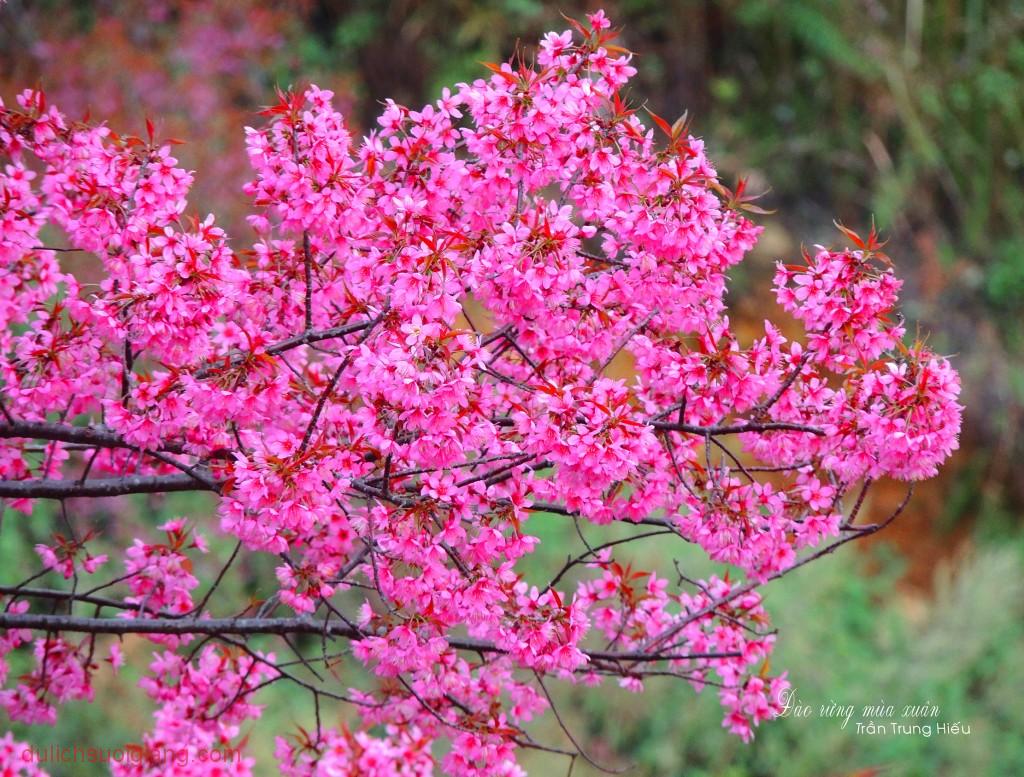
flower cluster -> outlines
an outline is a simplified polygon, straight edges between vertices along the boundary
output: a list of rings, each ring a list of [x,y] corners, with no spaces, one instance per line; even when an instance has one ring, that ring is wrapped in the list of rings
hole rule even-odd
[[[35,669],[23,676],[16,688],[0,691],[0,705],[12,719],[28,723],[53,725],[56,721],[57,705],[73,700],[92,700],[91,674],[98,667],[92,663],[87,641],[75,645],[62,638],[47,637],[34,640]]]
[[[775,278],[778,302],[786,310],[802,321],[808,332],[808,341],[818,360],[837,370],[858,363],[869,363],[894,347],[903,334],[903,327],[889,319],[895,308],[901,283],[889,266],[877,267],[888,260],[883,253],[866,249],[836,252],[820,247],[813,257],[805,255],[806,265],[780,265]]]
[[[125,552],[124,597],[91,601],[122,614],[86,624],[96,632],[137,629],[162,646],[141,686],[160,704],[147,745],[199,748],[229,744],[258,712],[249,697],[271,680],[298,680],[315,698],[349,702],[356,713],[348,724],[280,738],[277,750],[285,774],[518,775],[517,749],[538,746],[523,725],[550,705],[546,681],[617,682],[639,692],[650,676],[667,673],[718,687],[727,727],[743,738],[779,711],[786,680],[767,671],[774,638],[756,586],[795,568],[808,549],[861,536],[859,495],[876,478],[928,478],[957,445],[959,379],[949,364],[920,344],[905,346],[896,308],[899,283],[875,239],[844,230],[856,249],[820,252],[779,269],[775,295],[805,336],[791,341],[771,322],[752,343],[740,340],[726,313],[727,274],[755,243],[760,230],[721,184],[700,140],[654,115],[649,129],[621,95],[635,68],[601,12],[571,31],[546,36],[532,66],[513,61],[417,110],[388,101],[375,129],[357,141],[323,89],[283,94],[246,133],[255,242],[249,249],[230,242],[213,219],[187,216],[186,196],[193,176],[179,167],[168,145],[69,120],[33,90],[0,111],[0,367],[0,493],[28,511],[34,498],[199,490],[218,494],[218,530],[237,549],[199,603],[189,551],[207,548],[182,518],[161,525],[167,542],[133,541]],[[46,669],[0,697],[10,715],[52,722],[55,703],[90,695],[88,651],[60,635],[34,641]],[[677,579],[630,564],[628,541],[653,535],[694,543],[744,578]],[[573,521],[584,547],[546,581],[527,579],[522,559],[535,551],[539,521]],[[240,555],[270,573],[249,602],[223,605],[221,581]],[[94,572],[101,559],[68,540],[38,550],[46,565],[68,576]],[[247,643],[257,633],[302,653],[292,632],[316,636],[318,654],[278,663]],[[96,256],[100,283],[81,282],[56,247]],[[338,661],[357,667],[373,687],[338,688]],[[0,617],[18,625],[44,617],[17,598]],[[32,641],[32,631],[11,627],[0,640],[4,654]],[[631,535],[599,545],[586,540],[596,523]],[[615,381],[606,370],[618,358],[632,359],[636,375]],[[122,773],[158,773],[147,764]]]
[[[0,772],[11,777],[47,777],[47,773],[39,768],[28,744],[14,739],[14,735],[9,732],[0,739]]]
[[[247,700],[252,691],[277,674],[273,666],[274,655],[248,654],[235,650],[207,645],[193,662],[170,652],[155,655],[151,666],[152,676],[143,679],[141,685],[148,695],[160,705],[154,714],[154,730],[143,735],[142,752],[153,756],[153,762],[141,759],[111,765],[114,777],[153,777],[166,774],[167,764],[159,757],[168,751],[176,754],[175,763],[186,765],[186,773],[198,777],[215,777],[226,773],[224,765],[215,760],[200,758],[200,752],[236,747],[242,723],[260,716],[262,709]],[[252,774],[253,761],[250,757],[231,761],[230,773],[246,777]]]
[[[35,549],[47,569],[59,571],[65,579],[69,579],[76,575],[78,570],[90,575],[95,573],[100,566],[108,560],[107,554],[93,555],[85,548],[85,544],[91,537],[80,540],[73,538],[68,538],[59,533],[55,533],[53,537],[55,542],[53,546],[42,544],[37,544]]]
[[[428,740],[417,730],[399,730],[392,727],[387,738],[376,738],[365,732],[352,732],[346,729],[326,732],[318,741],[305,732],[291,740],[283,737],[277,739],[276,755],[279,760],[282,774],[288,777],[312,777],[323,774],[337,775],[337,777],[357,777],[361,775],[373,775],[377,777],[428,777],[433,774],[433,760],[424,746]]]
[[[167,533],[167,543],[146,543],[139,539],[135,539],[132,546],[127,548],[125,566],[127,584],[132,594],[125,599],[139,615],[143,615],[165,611],[179,615],[187,613],[194,607],[190,591],[198,586],[198,581],[192,573],[192,563],[183,551],[187,548],[195,548],[205,552],[206,548],[205,541],[201,535],[191,533],[186,527],[185,519],[174,519],[157,528]]]

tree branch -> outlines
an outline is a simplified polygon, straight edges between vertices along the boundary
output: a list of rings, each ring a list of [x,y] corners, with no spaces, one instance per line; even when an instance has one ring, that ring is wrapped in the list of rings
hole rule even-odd
[[[738,434],[753,432],[782,431],[790,431],[810,433],[819,436],[825,436],[824,430],[816,427],[801,424],[782,422],[766,422],[762,423],[754,422],[749,423],[718,426],[701,426],[660,421],[652,421],[648,424],[657,430],[682,432],[704,436],[712,436]]]
[[[114,432],[105,429],[93,427],[77,427],[43,422],[27,421],[17,421],[10,423],[0,424],[0,438],[21,438],[67,442],[102,448],[126,448],[138,450],[138,446],[133,445]],[[163,444],[158,450],[171,453],[183,453],[181,446],[173,444]]]
[[[0,498],[36,498],[59,499],[82,497],[108,497],[132,494],[195,491],[208,491],[219,492],[221,484],[215,481],[210,485],[189,475],[143,476],[135,475],[117,478],[90,479],[82,481],[73,480],[34,479],[14,481],[0,481]]]
[[[97,618],[50,614],[20,614],[5,612],[0,614],[0,629],[26,628],[32,630],[116,635],[139,634],[208,635],[218,637],[224,635],[282,635],[305,634],[360,639],[367,636],[353,626],[338,622],[329,623],[301,617],[285,618],[186,618],[173,620],[136,618]],[[737,657],[738,652],[710,652],[685,654],[672,652],[656,653],[597,651],[583,651],[591,660],[649,662],[710,658]],[[451,648],[479,653],[507,654],[507,650],[488,642],[469,638],[446,638]]]

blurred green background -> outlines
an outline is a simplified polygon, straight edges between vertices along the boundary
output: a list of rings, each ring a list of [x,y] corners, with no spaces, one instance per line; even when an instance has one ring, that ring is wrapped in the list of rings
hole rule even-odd
[[[779,314],[766,290],[774,260],[793,258],[802,244],[834,242],[833,217],[858,230],[875,219],[905,280],[904,312],[929,332],[934,349],[952,355],[964,378],[967,413],[962,449],[940,477],[919,490],[911,511],[868,547],[852,548],[768,587],[768,607],[781,631],[773,667],[785,669],[806,704],[937,704],[944,719],[971,726],[968,736],[864,736],[822,717],[780,720],[761,729],[750,747],[721,731],[718,699],[668,680],[634,696],[611,686],[595,694],[562,688],[563,710],[592,753],[641,775],[1004,775],[1024,773],[1024,534],[1022,530],[1024,361],[1024,2],[1005,0],[724,0],[717,2],[635,0],[553,4],[521,0],[470,0],[259,3],[248,0],[153,0],[147,3],[9,0],[0,10],[0,94],[8,102],[19,88],[39,83],[72,116],[90,112],[121,131],[140,132],[149,115],[163,134],[187,139],[178,155],[199,173],[193,204],[226,220],[239,246],[247,239],[240,185],[246,174],[241,128],[280,86],[314,82],[335,90],[356,131],[368,129],[385,96],[413,105],[432,99],[442,86],[481,75],[480,61],[499,61],[548,30],[568,27],[558,12],[576,16],[603,6],[638,57],[631,97],[671,120],[687,111],[725,179],[747,176],[777,214],[760,220],[767,227],[760,245],[733,281],[733,301],[740,328]],[[37,744],[80,741],[114,745],[136,739],[149,714],[127,670],[94,705],[71,704],[55,730],[15,730]],[[210,506],[177,500],[101,507],[86,515],[94,524],[128,538],[135,519],[147,532],[168,514],[188,514],[204,525]],[[26,549],[52,531],[53,517],[41,510],[31,518],[7,516],[0,539],[5,584],[29,571]],[[266,717],[253,732],[279,731],[310,722],[307,696],[278,687],[268,692]],[[529,527],[544,540],[533,567],[536,575],[578,541],[567,523],[537,515]],[[535,775],[564,774],[566,762],[530,754],[524,761]],[[239,595],[257,593],[270,568],[250,568],[234,584]],[[256,733],[248,746],[272,775],[269,737]],[[652,544],[636,551],[651,564],[668,562]],[[711,571],[696,557],[683,557],[688,570]],[[879,514],[891,496],[883,483],[877,497]],[[215,557],[199,565],[214,575]],[[128,646],[142,659],[148,646]],[[211,557],[230,551],[219,541]]]

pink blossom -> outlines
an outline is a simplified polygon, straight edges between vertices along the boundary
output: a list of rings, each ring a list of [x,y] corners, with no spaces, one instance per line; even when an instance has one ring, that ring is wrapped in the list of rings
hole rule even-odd
[[[224,574],[275,568],[245,602],[224,605],[225,589],[239,590],[218,575],[201,588],[195,564],[211,564],[204,517],[176,517],[125,544],[119,597],[89,604],[115,609],[160,648],[139,684],[157,705],[146,747],[205,748],[239,741],[262,686],[304,673],[313,665],[258,652],[244,633],[207,634],[213,617],[306,633],[317,632],[319,696],[352,702],[351,725],[278,738],[279,769],[287,775],[517,775],[522,723],[545,713],[549,679],[597,685],[609,674],[630,691],[645,688],[637,652],[700,689],[717,686],[726,727],[747,741],[759,724],[778,715],[787,677],[767,673],[775,637],[757,587],[860,529],[845,505],[873,480],[930,478],[956,447],[960,427],[959,378],[949,362],[920,344],[906,345],[897,307],[900,283],[877,241],[843,230],[856,249],[823,248],[777,270],[774,296],[803,332],[791,341],[770,321],[761,337],[741,337],[729,320],[728,277],[761,231],[726,195],[702,142],[656,119],[650,129],[621,95],[635,69],[600,11],[576,30],[544,37],[535,66],[508,62],[416,109],[388,100],[373,132],[357,140],[325,89],[282,94],[243,135],[251,166],[252,247],[231,241],[213,218],[186,215],[192,174],[179,167],[169,144],[121,137],[103,126],[69,122],[34,89],[0,111],[0,321],[0,378],[4,386],[4,425],[23,424],[0,437],[0,478],[19,511],[62,489],[197,490],[217,500],[217,528],[235,550]],[[61,633],[13,629],[0,633],[0,703],[15,719],[52,724],[60,703],[92,696],[93,645]],[[596,549],[585,542],[588,522],[690,542],[741,577],[696,580],[638,566],[623,543]],[[535,521],[574,520],[586,546],[547,580],[528,579],[522,560],[539,546]],[[68,579],[103,568],[82,542],[57,536],[36,548],[44,567]],[[39,236],[53,232],[66,245],[95,255],[100,281],[86,285]],[[361,689],[340,689],[332,666],[339,654],[369,675]],[[37,667],[17,682],[8,677],[6,655],[32,643]],[[615,380],[607,369],[618,358],[632,359],[635,375]],[[159,775],[159,763],[118,766],[119,775]],[[31,614],[23,591],[4,611]],[[106,660],[117,671],[126,658],[113,643]],[[251,774],[253,761],[244,757],[232,773]]]

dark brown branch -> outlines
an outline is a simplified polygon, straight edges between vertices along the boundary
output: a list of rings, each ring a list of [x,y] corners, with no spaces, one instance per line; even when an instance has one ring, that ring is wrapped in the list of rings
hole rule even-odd
[[[312,329],[312,262],[311,255],[310,240],[308,231],[303,231],[303,238],[304,270],[305,292],[305,314],[304,318],[305,326],[304,331],[309,333]]]
[[[266,353],[270,355],[277,355],[301,346],[311,344],[325,340],[342,337],[365,330],[376,323],[378,319],[370,320],[347,324],[324,330],[304,332],[298,335],[286,339],[266,348]],[[234,367],[239,365],[246,359],[244,354],[236,353],[228,360],[227,364],[214,362],[203,366],[194,373],[194,377],[201,380],[209,377],[225,367]]]
[[[98,596],[88,593],[77,593],[53,589],[13,586],[0,586],[0,595],[8,595],[27,598],[52,600],[95,605],[100,608],[107,607],[122,610],[137,611],[141,609],[155,616],[166,618],[172,618],[181,617],[171,613],[163,613],[137,604],[133,604],[109,597]]]
[[[307,618],[185,618],[181,619],[97,618],[49,614],[19,614],[6,612],[0,614],[0,629],[22,628],[45,631],[124,635],[129,634],[199,634],[219,637],[225,635],[281,635],[308,634],[358,639],[366,636],[353,626],[337,622],[328,623]],[[709,658],[734,657],[740,654],[733,652],[693,653],[653,653],[594,651],[582,651],[594,661],[628,661],[649,662]],[[507,654],[506,650],[491,643],[470,638],[447,638],[448,644],[455,649],[484,653]]]
[[[266,353],[276,355],[303,345],[310,344],[324,340],[342,337],[365,330],[376,323],[380,318],[376,318],[365,321],[343,325],[325,330],[306,332],[280,342],[267,348]]]
[[[656,307],[641,321],[636,324],[625,336],[610,354],[604,359],[591,379],[589,384],[593,384],[600,377],[615,358],[639,332],[643,330],[660,311]]]
[[[341,361],[324,390],[319,397],[298,449],[298,454],[301,455],[308,447],[320,416],[327,402],[331,397],[341,376],[348,366],[356,350],[352,349]],[[365,331],[359,339],[357,345],[364,343],[370,336],[373,328],[387,315],[388,309],[386,308],[377,317],[362,327]]]
[[[99,634],[168,634],[181,635],[188,634],[217,636],[226,635],[244,635],[323,634],[326,628],[328,635],[355,638],[360,636],[356,631],[342,624],[332,624],[328,627],[317,621],[305,618],[213,618],[209,619],[189,618],[175,620],[136,618],[96,618],[62,615],[1,613],[0,618],[0,628],[23,628],[38,630]]]
[[[17,421],[13,423],[0,424],[0,438],[20,438],[57,441],[81,444],[90,447],[139,449],[114,432],[100,428],[90,427],[77,427],[60,424],[30,421]],[[164,444],[158,449],[164,452],[183,453],[182,447],[172,444]]]
[[[732,435],[753,432],[784,431],[803,432],[825,437],[825,431],[816,427],[801,424],[782,422],[766,422],[762,423],[754,422],[749,423],[718,426],[701,426],[660,421],[653,421],[648,424],[656,429],[664,431],[674,431],[705,436]]]
[[[550,590],[574,567],[587,562],[589,558],[595,557],[599,551],[619,545],[646,538],[677,533],[669,529],[651,531],[628,537],[606,542],[596,547],[588,547],[587,551],[573,558],[569,557],[563,566],[547,586],[545,590]]]
[[[789,431],[809,433],[819,436],[825,436],[825,431],[817,427],[808,425],[784,422],[755,422],[727,425],[703,426],[654,420],[649,420],[646,424],[660,431],[673,431],[705,436],[733,435],[754,432]],[[508,417],[495,417],[490,420],[497,426],[506,427],[514,426],[514,420]]]
[[[533,673],[537,682],[546,698],[560,728],[576,749],[577,753],[588,763],[600,771],[610,774],[621,774],[631,770],[632,766],[617,768],[606,767],[593,759],[582,747],[561,716],[553,698],[546,687],[540,674],[535,669]]]
[[[758,417],[767,412],[782,396],[801,374],[805,366],[814,352],[811,348],[807,348],[804,352],[801,359],[786,379],[779,387],[776,392],[764,401],[752,408],[751,413],[754,417]]]
[[[532,511],[546,512],[571,517],[578,517],[578,513],[571,511],[562,505],[538,501],[534,501],[528,509]],[[619,523],[661,527],[672,531],[679,534],[673,523],[666,519],[653,517],[649,517],[636,520],[627,518],[619,519]]]
[[[736,588],[726,595],[710,603],[703,608],[687,615],[684,620],[671,626],[666,632],[647,643],[647,648],[653,648],[664,644],[684,629],[686,625],[715,612],[718,608],[739,597],[767,583],[785,576],[803,566],[833,552],[847,543],[873,534],[887,527],[903,512],[909,502],[913,492],[911,484],[904,499],[890,515],[883,522],[857,527],[847,527],[852,531],[848,535],[826,545],[815,552],[797,561],[791,566],[774,573],[762,582],[752,581]]]
[[[629,269],[630,265],[624,261],[618,259],[601,256],[587,251],[580,250],[577,253],[584,258],[617,267]]]
[[[115,478],[89,479],[84,481],[70,480],[34,479],[15,481],[0,481],[0,497],[11,498],[36,498],[59,499],[82,497],[110,497],[131,494],[195,491],[219,491],[220,484],[215,481],[208,485],[192,476],[186,475],[143,476],[138,475]]]

